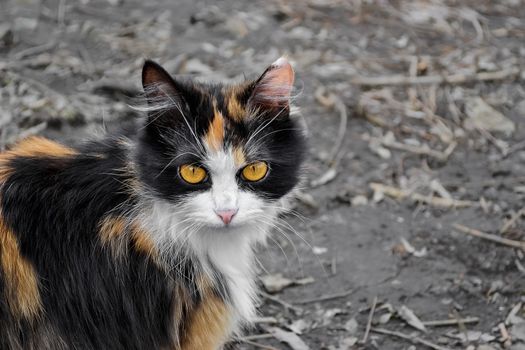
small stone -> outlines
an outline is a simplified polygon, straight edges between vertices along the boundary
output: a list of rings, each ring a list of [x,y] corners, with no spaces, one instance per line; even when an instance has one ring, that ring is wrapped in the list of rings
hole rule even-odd
[[[518,340],[524,342],[525,342],[525,323],[520,323],[511,327],[510,332],[513,341]]]
[[[6,23],[2,23],[1,25],[0,23],[0,46],[10,46],[13,44],[14,40],[14,36],[10,24]]]
[[[348,332],[351,335],[355,335],[357,332],[358,328],[358,324],[354,317],[345,323],[344,327]]]
[[[497,349],[492,346],[487,344],[481,344],[483,345],[479,345],[476,349],[477,350],[495,350]]]
[[[351,205],[354,206],[359,206],[366,205],[368,204],[368,200],[366,196],[362,195],[357,195],[351,199]]]
[[[465,106],[465,112],[469,118],[465,122],[465,127],[472,130],[478,128],[488,131],[497,131],[509,134],[515,132],[515,126],[514,122],[492,107],[479,97],[475,97],[467,100]]]
[[[38,20],[36,18],[16,17],[14,21],[14,29],[12,29],[16,32],[22,30],[27,30],[31,31],[35,30],[38,24]]]
[[[329,250],[328,249],[324,247],[319,247],[315,246],[312,248],[312,252],[316,255],[320,255],[325,253]]]
[[[235,35],[239,38],[242,38],[246,36],[249,32],[249,30],[245,22],[240,18],[237,17],[227,18],[225,25],[226,29],[231,33]]]
[[[310,325],[303,319],[298,319],[290,324],[290,325],[286,327],[295,333],[300,335],[301,334],[307,329],[308,329]]]
[[[211,67],[205,64],[201,61],[198,59],[194,58],[189,60],[184,64],[184,69],[185,73],[193,73],[205,75],[207,74],[211,74],[213,70],[212,69]]]
[[[293,280],[283,277],[282,274],[275,274],[262,276],[261,275],[260,279],[266,291],[270,293],[274,293],[279,292],[285,288],[293,284]]]
[[[339,345],[339,346],[338,350],[349,350],[358,342],[358,338],[356,337],[348,337],[343,339],[342,339]]]

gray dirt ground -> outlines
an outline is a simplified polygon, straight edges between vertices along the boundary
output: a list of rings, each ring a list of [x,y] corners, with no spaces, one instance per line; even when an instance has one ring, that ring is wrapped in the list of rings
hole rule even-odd
[[[458,232],[453,227],[454,223],[516,241],[523,241],[525,224],[516,213],[523,208],[525,193],[525,91],[523,87],[525,56],[525,2],[518,0],[493,1],[407,0],[210,1],[97,1],[0,0],[0,147],[6,147],[20,137],[38,133],[73,144],[136,119],[126,105],[139,88],[140,68],[145,58],[155,58],[173,73],[198,76],[204,79],[240,79],[253,76],[282,54],[287,54],[297,70],[297,103],[309,130],[310,150],[301,198],[266,249],[260,249],[261,275],[281,275],[292,280],[313,277],[313,283],[291,286],[261,300],[260,315],[270,317],[230,347],[237,349],[306,349],[300,346],[281,343],[274,327],[297,334],[310,349],[479,349],[525,349],[523,251]],[[456,76],[446,83],[421,85],[385,84],[371,86],[359,77],[421,76]],[[418,330],[400,316],[404,304],[422,321],[476,317],[479,322]],[[425,345],[373,331],[362,344],[373,298],[378,299],[371,326],[416,336],[433,343]],[[410,197],[414,192],[424,195],[418,202],[381,189],[372,190],[371,182],[391,186]],[[339,105],[341,100],[349,120],[345,128],[341,130]],[[343,137],[334,163],[331,151],[341,131]],[[329,171],[337,176],[313,187]],[[455,199],[467,200],[465,207],[449,205]],[[512,216],[518,217],[505,231],[500,229]],[[478,96],[484,101],[478,109],[471,107]],[[336,293],[344,295],[324,301],[317,299]],[[489,114],[489,122],[479,119],[484,110]],[[281,302],[286,302],[302,310],[286,308]],[[514,307],[515,317],[507,317]],[[445,208],[438,204],[445,197]]]

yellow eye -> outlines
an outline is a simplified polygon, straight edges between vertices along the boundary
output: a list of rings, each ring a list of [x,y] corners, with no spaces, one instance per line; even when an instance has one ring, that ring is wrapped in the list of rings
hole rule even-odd
[[[206,170],[200,167],[193,165],[182,165],[179,169],[180,174],[183,179],[187,182],[191,184],[197,184],[205,180],[207,175]]]
[[[242,173],[243,178],[248,181],[252,181],[253,182],[261,180],[267,174],[268,168],[267,164],[264,162],[259,161],[250,164],[243,168]]]

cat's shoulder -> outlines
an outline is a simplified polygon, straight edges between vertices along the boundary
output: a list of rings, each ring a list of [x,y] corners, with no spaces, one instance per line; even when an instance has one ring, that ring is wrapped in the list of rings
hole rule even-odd
[[[75,157],[78,153],[75,149],[43,137],[37,136],[33,136],[22,140],[15,144],[9,150],[0,153],[0,183],[5,182],[10,177],[18,173],[29,172],[33,172],[39,168],[46,168],[48,169],[54,165],[56,167],[61,161]]]
[[[11,148],[4,152],[0,153],[0,161],[4,163],[15,158],[47,158],[54,157],[52,158],[70,157],[78,153],[72,148],[64,145],[41,136],[34,136],[23,139],[15,144]]]

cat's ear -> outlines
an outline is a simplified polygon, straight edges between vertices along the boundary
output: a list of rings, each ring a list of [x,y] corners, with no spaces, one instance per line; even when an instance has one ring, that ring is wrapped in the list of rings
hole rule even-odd
[[[269,66],[261,76],[254,84],[251,96],[248,101],[248,104],[253,107],[262,108],[279,109],[289,107],[291,92],[293,88],[294,80],[294,71],[291,65],[286,58],[281,57]]]
[[[179,85],[160,65],[150,60],[146,60],[143,67],[142,74],[142,81],[144,92],[150,106],[154,108],[157,107],[160,109],[165,108],[173,108],[174,106],[183,104],[183,99],[181,93],[181,89]]]

